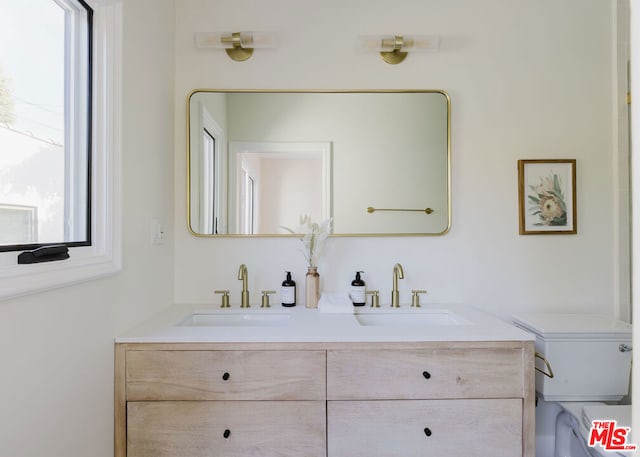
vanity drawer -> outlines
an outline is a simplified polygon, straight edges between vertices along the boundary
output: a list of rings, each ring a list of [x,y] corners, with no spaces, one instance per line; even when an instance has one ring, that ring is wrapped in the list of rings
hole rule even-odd
[[[128,401],[137,400],[324,400],[326,392],[326,356],[324,351],[229,351],[133,350],[127,352],[126,365],[126,396]]]
[[[467,349],[368,350],[349,351],[336,350],[327,352],[327,396],[328,400],[393,399],[481,398],[493,398],[524,397],[524,370],[522,349],[514,348],[503,348],[481,349]]]
[[[129,402],[127,406],[127,457],[131,457],[262,456],[321,456],[326,457],[326,403],[319,401],[238,401],[164,401],[160,402]]]
[[[327,405],[328,425],[328,457],[433,457],[454,456],[477,457],[513,457],[522,456],[522,399],[498,399],[482,400],[468,399],[464,400],[332,401]]]

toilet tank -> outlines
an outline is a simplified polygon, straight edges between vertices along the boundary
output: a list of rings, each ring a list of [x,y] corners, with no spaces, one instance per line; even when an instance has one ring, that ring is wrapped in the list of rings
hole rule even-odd
[[[536,391],[545,401],[616,401],[627,395],[630,381],[632,325],[601,315],[587,314],[524,313],[513,317],[514,325],[535,335],[536,369],[547,371],[545,359],[549,364],[553,373],[553,379],[536,370]]]

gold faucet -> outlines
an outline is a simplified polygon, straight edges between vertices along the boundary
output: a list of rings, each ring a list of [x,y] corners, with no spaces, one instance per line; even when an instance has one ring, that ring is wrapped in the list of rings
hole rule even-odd
[[[403,269],[400,263],[396,263],[393,268],[393,285],[391,303],[391,307],[395,308],[400,307],[399,293],[398,286],[398,279],[404,279],[404,274]]]
[[[248,275],[247,268],[245,264],[241,264],[239,269],[238,276],[238,280],[242,280],[241,308],[249,308],[250,306],[249,302],[248,279]]]

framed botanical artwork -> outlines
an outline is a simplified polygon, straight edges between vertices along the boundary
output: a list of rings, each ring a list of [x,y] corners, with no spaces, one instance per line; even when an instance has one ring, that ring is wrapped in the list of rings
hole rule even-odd
[[[537,234],[577,234],[576,193],[576,159],[551,159],[549,160],[518,160],[518,167],[519,231],[520,235]]]

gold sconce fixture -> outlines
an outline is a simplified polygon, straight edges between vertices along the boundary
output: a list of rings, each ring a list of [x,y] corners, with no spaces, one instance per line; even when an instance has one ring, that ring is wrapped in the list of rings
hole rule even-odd
[[[276,48],[275,35],[267,32],[203,32],[201,33],[195,33],[195,40],[196,48],[201,49],[207,49],[211,48],[218,49],[224,49],[229,57],[233,60],[238,62],[248,60],[253,54],[255,48]]]
[[[436,36],[412,35],[405,36],[401,35],[384,35],[382,36],[366,36],[360,37],[360,47],[367,50],[373,50],[377,51],[385,62],[394,65],[403,62],[407,56],[409,52],[425,51],[430,52],[438,52],[440,45],[440,38]]]

